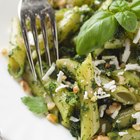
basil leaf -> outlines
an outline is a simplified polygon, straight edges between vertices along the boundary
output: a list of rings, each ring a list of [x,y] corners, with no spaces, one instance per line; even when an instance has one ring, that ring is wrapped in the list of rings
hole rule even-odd
[[[121,26],[126,30],[130,32],[134,32],[136,29],[137,25],[138,21],[137,23],[137,18],[135,14],[129,11],[124,11],[126,12],[119,12],[115,14],[115,17]]]
[[[76,49],[78,54],[82,55],[87,54],[95,49],[99,47],[102,47],[104,43],[113,37],[117,27],[117,22],[113,15],[110,12],[106,11],[99,11],[94,15],[87,21],[85,22],[81,28],[79,33],[76,39]]]
[[[43,114],[47,112],[48,111],[47,106],[45,102],[45,99],[42,97],[25,97],[21,98],[22,101],[29,109],[31,111],[34,113],[39,114]]]
[[[112,2],[111,6],[110,4],[109,10],[116,13],[117,12],[122,12],[128,10],[129,10],[129,8],[128,3],[124,0],[117,0],[113,2]]]
[[[136,14],[139,19],[140,17],[140,0],[133,0],[131,4],[130,5],[131,10]]]

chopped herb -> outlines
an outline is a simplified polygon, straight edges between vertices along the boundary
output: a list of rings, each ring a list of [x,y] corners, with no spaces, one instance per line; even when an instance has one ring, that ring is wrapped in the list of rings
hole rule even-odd
[[[45,99],[42,97],[24,97],[20,99],[22,100],[22,101],[29,109],[31,111],[34,113],[38,114],[42,114],[42,116],[45,112],[46,114],[48,110],[47,108],[47,104],[46,106]]]
[[[78,100],[78,96],[72,92],[68,92],[66,96],[66,103],[67,103],[72,106],[75,106],[77,104]]]
[[[80,136],[80,122],[74,122],[70,121],[70,131],[72,135],[73,136],[77,138]]]
[[[86,112],[87,111],[89,110],[89,107],[86,106],[86,104],[82,104],[81,107],[82,111]]]

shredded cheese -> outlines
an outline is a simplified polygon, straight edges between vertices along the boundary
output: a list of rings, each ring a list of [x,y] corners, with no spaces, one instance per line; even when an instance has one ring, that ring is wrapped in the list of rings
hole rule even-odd
[[[115,119],[117,116],[119,112],[119,110],[116,110],[111,116],[111,118]]]
[[[106,61],[104,60],[96,60],[92,62],[94,63],[93,64],[96,66],[98,66],[98,65],[106,63]]]
[[[109,91],[114,92],[116,89],[115,80],[113,80],[108,83],[104,84],[103,88],[107,91]]]
[[[71,115],[70,120],[74,122],[79,122],[81,120],[76,118],[72,116]]]
[[[108,94],[105,92],[104,92],[102,88],[99,88],[98,91],[97,90],[94,94],[95,97],[96,95],[97,99],[101,99],[105,98],[110,97],[110,94]]]
[[[34,46],[35,44],[32,32],[30,30],[28,33],[28,37],[29,43],[30,45]]]
[[[57,81],[58,83],[62,83],[62,81],[64,74],[62,71],[59,71],[58,75],[57,73]]]
[[[130,63],[125,66],[125,71],[134,70],[138,72],[140,72],[140,66],[137,64],[130,64]]]
[[[121,109],[121,106],[120,106],[117,108],[116,109],[111,116],[111,118],[115,119],[116,118],[118,114]]]
[[[124,47],[125,45],[125,49],[124,52],[122,56],[122,62],[126,63],[127,62],[129,58],[131,53],[130,48],[130,44],[131,46],[130,41],[131,40],[127,39],[125,41]]]
[[[62,89],[69,87],[69,85],[60,84],[60,86],[58,86],[55,90],[55,92],[57,92],[61,90]]]
[[[121,76],[124,74],[124,71],[120,71],[122,72],[118,72],[118,74],[116,75]]]
[[[116,123],[120,123],[122,121],[118,120],[117,119]]]
[[[84,98],[85,100],[89,99],[88,96],[88,92],[86,90],[84,94]]]
[[[140,124],[140,112],[136,112],[138,113],[132,114],[132,117],[136,119],[136,124]]]
[[[134,38],[133,43],[136,44],[139,42],[140,38],[140,27],[135,37]]]
[[[101,119],[104,115],[104,111],[106,110],[107,106],[108,105],[102,105],[99,107],[100,117]]]
[[[101,129],[102,133],[105,133],[106,131],[106,124],[104,124],[106,123],[102,124]]]
[[[43,81],[47,81],[48,80],[50,75],[54,72],[55,68],[55,63],[52,63],[51,67],[49,69],[43,77],[42,79]]]
[[[101,86],[101,80],[100,76],[101,72],[97,67],[94,67],[95,71],[94,69],[95,77],[95,83],[99,86]]]
[[[128,134],[128,132],[126,131],[122,132],[118,132],[118,135],[121,136]]]

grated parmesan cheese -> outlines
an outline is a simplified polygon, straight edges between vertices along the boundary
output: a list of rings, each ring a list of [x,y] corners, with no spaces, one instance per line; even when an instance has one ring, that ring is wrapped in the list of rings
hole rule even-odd
[[[122,62],[126,63],[127,62],[129,58],[131,53],[130,48],[130,41],[131,40],[127,39],[125,41],[125,45],[124,43],[125,48],[124,52],[122,56]]]
[[[118,132],[118,135],[121,136],[128,134],[128,132],[126,131],[122,132]]]
[[[121,109],[121,106],[117,107],[116,109],[111,116],[111,118],[115,119],[116,118],[118,114]]]
[[[106,123],[102,124],[101,129],[102,133],[105,133],[106,131],[106,124],[104,124]]]
[[[135,37],[134,38],[133,43],[136,44],[139,42],[140,38],[140,27]]]
[[[85,100],[89,99],[88,96],[88,92],[86,90],[84,94],[84,98]]]
[[[136,124],[140,124],[140,112],[136,112],[138,113],[132,114],[132,117],[136,119]]]
[[[137,64],[130,64],[130,63],[125,66],[125,71],[134,70],[138,72],[140,72],[140,66]]]
[[[76,118],[72,116],[71,115],[70,120],[74,122],[79,122],[81,120]]]
[[[62,83],[62,81],[64,74],[62,71],[59,71],[58,75],[57,73],[57,81],[58,83]]]
[[[69,87],[69,85],[60,84],[60,86],[58,86],[55,90],[55,92],[57,92],[61,90],[62,89]]]
[[[30,30],[28,33],[28,37],[29,43],[30,45],[34,46],[35,44],[32,32]]]
[[[101,72],[97,67],[94,67],[95,71],[94,69],[95,77],[95,83],[99,86],[101,86],[101,80],[100,76]]]
[[[109,91],[114,92],[116,89],[115,80],[112,80],[111,82],[104,84],[103,88],[107,91]]]
[[[108,105],[102,105],[99,107],[100,117],[101,119],[104,115],[104,111],[106,110],[107,106]]]
[[[121,76],[124,74],[124,71],[120,71],[122,72],[118,72],[118,74],[116,75]]]
[[[122,121],[118,120],[117,119],[116,123],[120,123]]]
[[[106,63],[106,61],[104,60],[97,60],[93,61],[94,66],[98,66],[98,65]]]
[[[97,99],[101,99],[105,98],[110,97],[110,94],[108,94],[105,92],[104,92],[102,88],[99,88],[98,91],[97,90],[94,94],[95,97],[96,95]]]
[[[119,110],[116,110],[111,116],[111,118],[115,119],[117,116],[119,112]]]
[[[54,72],[55,68],[55,63],[52,63],[51,67],[49,69],[43,77],[42,79],[43,81],[47,81],[48,80],[50,75]]]

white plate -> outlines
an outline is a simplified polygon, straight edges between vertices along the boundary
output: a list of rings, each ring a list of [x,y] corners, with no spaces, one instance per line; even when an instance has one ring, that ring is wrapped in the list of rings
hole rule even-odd
[[[7,60],[0,55],[0,131],[3,137],[7,140],[75,140],[71,135],[66,129],[59,125],[54,125],[50,123],[44,118],[39,118],[30,112],[21,102],[20,98],[24,96],[25,94],[19,84],[15,82],[13,78],[8,74],[7,69]],[[8,47],[8,31],[12,17],[17,15],[17,6],[18,0],[0,0],[0,49],[4,47]]]

